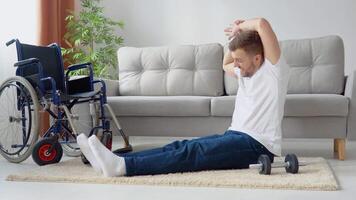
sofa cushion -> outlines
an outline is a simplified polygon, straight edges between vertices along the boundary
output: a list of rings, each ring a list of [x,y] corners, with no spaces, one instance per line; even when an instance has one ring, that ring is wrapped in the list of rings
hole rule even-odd
[[[348,107],[349,101],[347,97],[341,95],[331,94],[288,94],[286,97],[284,117],[301,117],[324,116],[348,116]],[[211,108],[213,116],[232,116],[234,110],[235,100],[235,96],[225,96],[223,97],[213,97],[211,101]]]
[[[120,89],[120,95],[125,96],[134,96],[138,95],[147,96],[172,96],[176,95],[189,96],[218,96],[223,95],[224,91],[223,86],[223,71],[222,67],[223,55],[223,49],[221,45],[217,44],[191,45],[184,45],[169,47],[149,47],[143,48],[127,47],[123,47],[118,50]]]
[[[348,107],[349,101],[347,97],[341,95],[331,94],[291,94],[287,96],[285,104],[285,116],[293,116],[297,117],[310,116],[348,116]]]
[[[199,96],[115,96],[111,97],[108,97],[108,102],[117,116],[210,116],[210,105],[211,97]]]
[[[224,96],[220,97],[213,97],[211,100],[211,115],[214,116],[232,116],[234,110],[235,104],[235,97],[237,96]]]
[[[288,86],[287,94],[341,94],[344,89],[344,48],[342,39],[337,36],[326,36],[326,37],[307,39],[291,40],[281,41],[280,44],[284,57],[291,68],[291,74]],[[226,93],[229,95],[235,95],[237,91],[237,80],[230,78],[224,81]]]

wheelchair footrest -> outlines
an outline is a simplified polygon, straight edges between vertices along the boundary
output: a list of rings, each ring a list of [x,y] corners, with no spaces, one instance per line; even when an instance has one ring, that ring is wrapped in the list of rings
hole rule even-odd
[[[132,151],[133,149],[131,145],[128,146],[123,148],[120,148],[113,151],[113,153],[118,154],[127,153]]]

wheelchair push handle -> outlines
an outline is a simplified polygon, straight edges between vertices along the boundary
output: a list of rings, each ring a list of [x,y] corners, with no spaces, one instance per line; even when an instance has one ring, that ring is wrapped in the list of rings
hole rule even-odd
[[[17,39],[13,39],[11,40],[7,42],[6,41],[6,46],[8,46],[12,44],[17,41]]]

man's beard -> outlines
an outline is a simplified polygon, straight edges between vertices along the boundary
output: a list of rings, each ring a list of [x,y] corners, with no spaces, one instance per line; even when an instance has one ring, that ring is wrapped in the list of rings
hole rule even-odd
[[[251,72],[244,72],[246,73],[242,74],[242,77],[251,77],[255,74],[257,70],[257,66],[255,65],[253,64],[255,63],[252,63],[250,69],[253,68],[253,71]]]

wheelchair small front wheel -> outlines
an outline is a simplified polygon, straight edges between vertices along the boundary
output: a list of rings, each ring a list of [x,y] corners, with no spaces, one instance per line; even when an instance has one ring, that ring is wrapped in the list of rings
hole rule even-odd
[[[32,157],[36,164],[41,165],[39,166],[50,164],[58,163],[61,159],[63,154],[63,150],[61,144],[56,140],[52,138],[44,138],[37,142],[34,148],[32,153]]]

